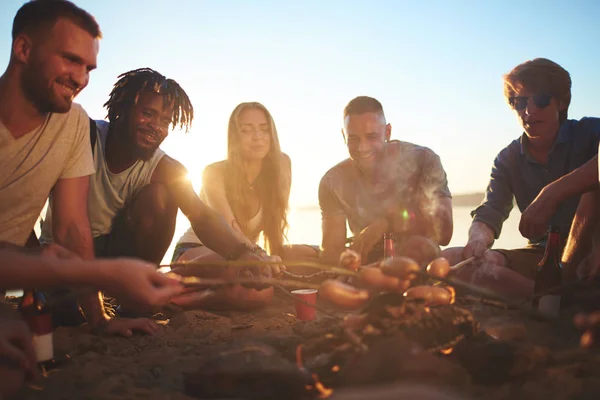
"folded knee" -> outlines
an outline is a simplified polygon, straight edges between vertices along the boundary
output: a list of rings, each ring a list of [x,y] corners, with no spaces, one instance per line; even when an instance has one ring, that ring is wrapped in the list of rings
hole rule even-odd
[[[176,216],[177,206],[165,185],[156,183],[152,183],[143,188],[136,197],[132,213],[133,219],[138,227],[149,230],[159,228],[163,228],[165,224],[170,224],[174,222]]]

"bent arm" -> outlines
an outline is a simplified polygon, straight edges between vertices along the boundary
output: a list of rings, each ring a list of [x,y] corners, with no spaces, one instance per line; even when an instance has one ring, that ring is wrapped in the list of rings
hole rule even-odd
[[[58,180],[52,192],[53,200],[52,208],[53,218],[53,238],[54,242],[74,252],[85,260],[94,259],[94,252],[87,206],[88,198],[89,176]],[[89,324],[95,326],[107,320],[100,293],[96,292],[78,299]]]
[[[580,200],[569,234],[562,256],[562,261],[567,265],[569,269],[565,274],[571,278],[575,277],[577,265],[581,262],[590,251],[592,246],[592,239],[595,227],[598,223],[600,214],[597,209],[600,199],[600,190],[596,190],[583,194]]]
[[[493,244],[495,236],[494,230],[490,226],[483,222],[479,221],[474,221],[471,225],[468,234],[468,242],[481,241],[487,245],[488,249]]]
[[[239,241],[246,242],[250,247],[255,244],[243,234],[239,224],[236,220],[226,195],[223,166],[211,165],[204,169],[202,185],[202,193],[208,206],[219,213],[230,225]]]
[[[160,183],[164,184],[177,205],[189,220],[195,233],[205,246],[227,259],[238,253],[241,245],[246,243],[240,241],[239,237],[221,215],[203,202],[195,192],[190,182],[187,178],[187,171],[180,163],[165,155],[156,167],[151,180],[154,183]]]
[[[322,218],[322,247],[321,258],[324,263],[331,265],[338,265],[340,254],[344,251],[346,239],[346,218],[342,215],[334,215],[328,216],[324,215]]]
[[[507,169],[501,161],[501,154],[495,159],[489,182],[482,204],[470,213],[473,218],[473,222],[469,231],[469,242],[472,238],[485,239],[490,246],[500,235],[503,224],[509,216],[513,206],[513,192],[510,185],[509,176]],[[492,232],[491,240],[489,236],[490,229]]]
[[[8,290],[15,289],[23,289],[46,288],[61,285],[90,285],[97,284],[98,269],[93,266],[98,262],[88,262],[81,260],[69,260],[25,254],[16,249],[0,249],[0,288]]]
[[[452,201],[451,197],[445,197],[439,199],[432,204],[427,204],[422,210],[422,214],[425,215],[424,222],[426,229],[426,236],[432,239],[441,246],[446,246],[451,240],[453,232],[453,224]]]
[[[549,196],[555,199],[556,204],[560,204],[571,197],[585,193],[598,188],[598,156],[596,156],[578,168],[547,185],[542,190],[548,193]]]

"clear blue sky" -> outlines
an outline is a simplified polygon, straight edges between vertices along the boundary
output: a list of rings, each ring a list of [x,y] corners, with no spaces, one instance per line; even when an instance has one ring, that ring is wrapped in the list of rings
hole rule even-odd
[[[294,176],[292,198],[294,204],[316,204],[318,182],[325,171],[348,155],[340,134],[342,109],[356,95],[371,95],[382,101],[395,138],[428,146],[440,155],[448,175],[451,192],[460,193],[485,190],[493,156],[521,133],[517,120],[503,99],[501,76],[522,61],[545,56],[564,66],[573,75],[573,99],[569,114],[573,118],[600,115],[600,25],[600,1],[376,1],[355,3],[351,1],[241,1],[75,0],[77,4],[95,15],[103,31],[98,69],[92,73],[90,84],[77,99],[93,118],[105,117],[102,106],[118,74],[138,67],[151,67],[178,81],[191,97],[197,114],[191,133],[172,132],[162,148],[185,164],[196,184],[204,166],[225,157],[226,127],[229,114],[238,102],[255,100],[264,103],[274,115],[283,149],[292,159]],[[12,18],[24,0],[1,0],[0,5],[0,63],[3,69],[8,63]]]

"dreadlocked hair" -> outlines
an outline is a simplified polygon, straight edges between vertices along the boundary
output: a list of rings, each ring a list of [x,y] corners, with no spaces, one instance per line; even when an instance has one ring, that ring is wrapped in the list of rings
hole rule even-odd
[[[193,107],[186,93],[175,80],[167,78],[153,69],[147,68],[141,68],[120,74],[118,80],[115,84],[109,96],[108,100],[104,105],[107,109],[107,118],[112,123],[125,116],[133,105],[137,104],[141,92],[148,91],[154,92],[163,96],[165,105],[173,104],[174,107],[171,122],[174,128],[178,126],[188,132],[193,119]]]

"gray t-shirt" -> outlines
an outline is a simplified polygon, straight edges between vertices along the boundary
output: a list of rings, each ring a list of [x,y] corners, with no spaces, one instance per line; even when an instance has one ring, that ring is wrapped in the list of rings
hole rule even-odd
[[[6,127],[0,123],[0,241],[5,241],[20,245],[25,244],[41,212],[52,189],[58,180],[90,175],[94,172],[89,133],[89,117],[80,105],[74,104],[68,113],[50,113],[44,123],[30,132],[17,139],[13,137]]]
[[[149,184],[153,173],[165,153],[158,148],[149,161],[138,160],[131,167],[117,174],[110,172],[107,166],[105,156],[106,141],[109,125],[107,121],[96,121],[97,128],[97,138],[94,150],[94,163],[96,170],[95,174],[91,177],[88,199],[88,211],[93,238],[110,233],[112,226],[113,219],[142,188]],[[42,225],[42,238],[46,243],[52,240],[51,228],[52,220],[50,207]]]
[[[448,188],[447,177],[438,155],[428,148],[401,141],[391,141],[378,181],[373,190],[363,185],[358,168],[352,160],[346,159],[329,170],[321,180],[319,188],[319,202],[323,219],[333,215],[345,215],[352,234],[356,236],[373,221],[384,216],[389,209],[401,207],[418,212],[429,212],[425,208],[435,203],[436,199],[452,196]]]

